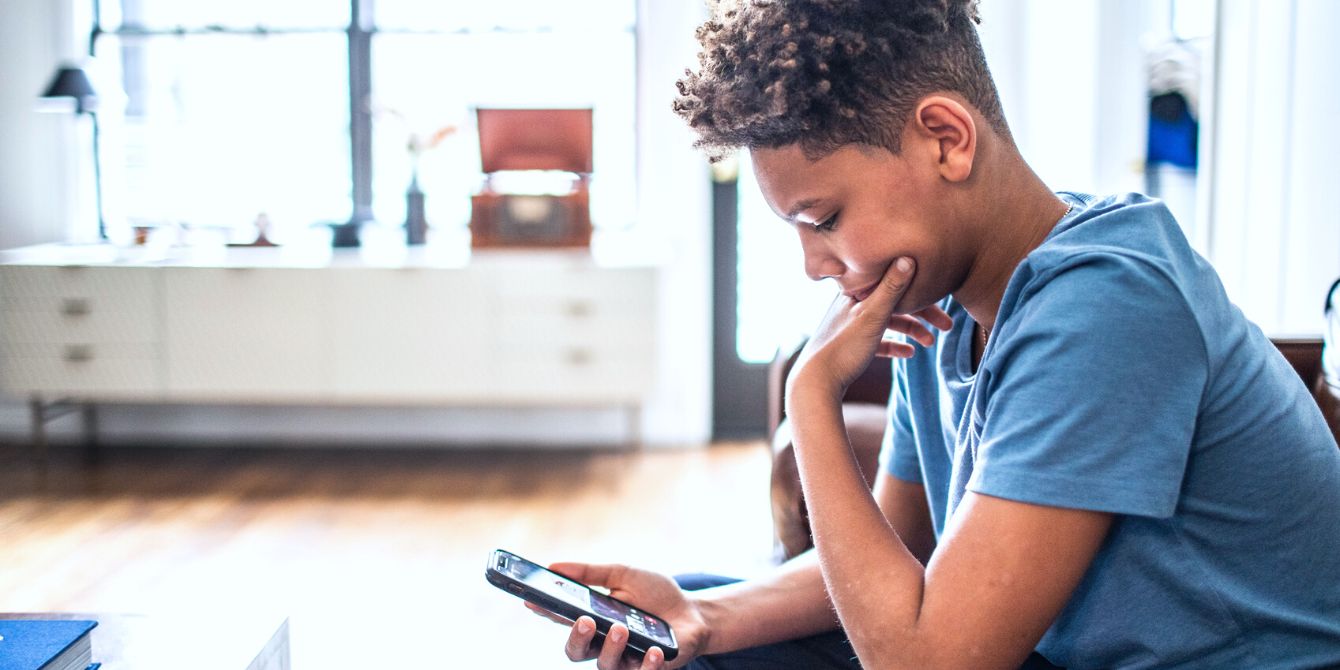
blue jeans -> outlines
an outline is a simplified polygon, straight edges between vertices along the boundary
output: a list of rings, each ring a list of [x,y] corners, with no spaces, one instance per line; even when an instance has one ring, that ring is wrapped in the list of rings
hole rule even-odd
[[[843,631],[839,630],[809,637],[720,654],[700,656],[687,666],[687,670],[860,670],[861,666],[851,645]],[[691,591],[738,582],[740,580],[706,574],[688,574],[675,577],[682,589]],[[1049,663],[1040,655],[1034,652],[1019,670],[1050,670],[1058,667]]]

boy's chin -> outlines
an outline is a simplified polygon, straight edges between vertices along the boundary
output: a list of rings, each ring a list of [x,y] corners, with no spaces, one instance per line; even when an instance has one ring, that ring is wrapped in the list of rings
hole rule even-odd
[[[910,293],[905,293],[894,306],[893,310],[893,314],[904,315],[914,314],[937,304],[939,299],[930,300],[923,296]]]

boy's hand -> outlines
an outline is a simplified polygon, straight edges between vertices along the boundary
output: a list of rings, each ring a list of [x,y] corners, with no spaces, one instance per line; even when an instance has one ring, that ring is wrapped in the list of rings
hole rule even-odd
[[[941,330],[948,330],[953,324],[952,319],[938,306],[928,307],[912,314],[893,314],[894,310],[915,273],[915,263],[909,258],[901,258],[891,263],[878,287],[867,297],[859,302],[846,295],[839,295],[804,348],[788,380],[787,397],[791,397],[793,388],[805,388],[839,401],[849,384],[865,370],[873,356],[909,358],[917,351],[911,344],[883,339],[887,331],[901,333],[925,346],[931,346],[936,338],[922,320]]]
[[[674,661],[666,662],[661,648],[654,647],[640,659],[625,654],[628,637],[627,627],[616,623],[603,640],[597,638],[595,622],[585,615],[572,624],[530,603],[525,604],[535,613],[565,625],[571,625],[571,630],[565,649],[567,657],[575,663],[596,658],[598,670],[657,670],[684,666],[705,649],[709,634],[708,627],[696,604],[686,596],[673,579],[660,574],[619,565],[592,565],[576,563],[556,563],[548,567],[554,571],[586,584],[607,587],[613,597],[634,605],[665,620],[674,632],[679,651]]]

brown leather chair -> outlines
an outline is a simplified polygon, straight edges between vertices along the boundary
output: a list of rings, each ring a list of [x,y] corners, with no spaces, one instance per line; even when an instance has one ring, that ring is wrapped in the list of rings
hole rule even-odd
[[[769,369],[768,384],[769,417],[768,435],[772,449],[771,501],[775,532],[774,555],[780,561],[791,558],[812,546],[807,513],[802,493],[789,422],[785,419],[784,384],[804,344],[803,340],[793,346],[780,349]],[[878,456],[885,426],[888,421],[888,409],[891,384],[891,366],[887,359],[877,359],[852,383],[844,397],[843,413],[849,437],[867,484],[873,486],[878,466]]]
[[[790,559],[812,546],[808,518],[802,493],[789,426],[785,419],[784,397],[785,381],[803,346],[803,342],[780,350],[771,365],[768,384],[769,408],[769,437],[772,448],[771,499],[775,536],[775,555],[780,560]],[[850,441],[867,482],[873,485],[884,428],[888,421],[887,411],[891,381],[891,365],[887,359],[875,359],[866,371],[852,384],[844,398],[843,412]],[[1340,442],[1340,371],[1335,371],[1335,379],[1328,381],[1322,370],[1322,339],[1276,339],[1275,344],[1309,387],[1326,417],[1332,432]]]
[[[1340,443],[1340,370],[1328,371],[1322,368],[1324,346],[1322,340],[1314,339],[1275,339],[1274,342],[1301,377],[1309,386],[1332,432]]]
[[[1328,290],[1323,312],[1327,321],[1325,341],[1317,363],[1321,370],[1317,377],[1314,393],[1333,433],[1340,439],[1340,279],[1337,279]],[[1299,371],[1307,381],[1309,371]]]

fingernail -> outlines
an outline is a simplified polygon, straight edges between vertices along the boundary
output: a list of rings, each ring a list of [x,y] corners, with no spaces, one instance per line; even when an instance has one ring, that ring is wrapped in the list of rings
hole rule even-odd
[[[896,261],[896,265],[899,271],[904,272],[910,271],[912,267],[911,259],[907,257],[901,257]]]
[[[578,623],[578,631],[582,634],[586,634],[591,632],[592,627],[587,621],[583,621]]]

